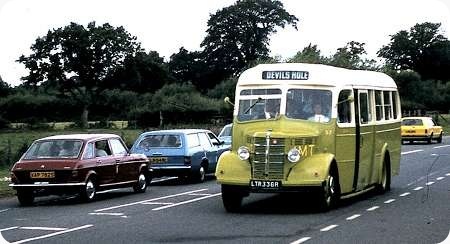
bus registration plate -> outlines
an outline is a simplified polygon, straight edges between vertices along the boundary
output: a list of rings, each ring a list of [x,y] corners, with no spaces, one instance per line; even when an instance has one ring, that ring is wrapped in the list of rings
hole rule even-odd
[[[251,180],[250,183],[250,188],[255,189],[277,189],[281,188],[281,181],[277,181],[261,180]]]

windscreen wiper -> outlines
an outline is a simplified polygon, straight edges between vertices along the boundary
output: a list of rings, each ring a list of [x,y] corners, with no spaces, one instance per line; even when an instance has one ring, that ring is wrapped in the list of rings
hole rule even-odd
[[[258,103],[263,99],[260,97],[246,110],[245,110],[244,114],[246,114]]]

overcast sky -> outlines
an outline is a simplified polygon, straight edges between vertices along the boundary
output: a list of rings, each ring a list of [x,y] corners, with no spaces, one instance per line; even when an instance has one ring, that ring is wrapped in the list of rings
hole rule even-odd
[[[22,64],[15,62],[21,54],[30,55],[30,47],[38,36],[44,36],[48,30],[65,26],[72,22],[85,25],[93,20],[99,25],[107,22],[114,26],[124,26],[127,31],[137,37],[146,51],[156,51],[167,60],[183,46],[189,51],[200,50],[200,44],[204,37],[210,15],[222,8],[233,4],[236,0],[0,0],[0,76],[7,82],[13,85],[21,84],[20,78],[28,73]],[[323,55],[330,55],[350,41],[365,42],[369,58],[376,58],[376,52],[384,45],[389,44],[390,36],[401,30],[408,30],[417,23],[429,22],[442,23],[443,34],[448,38],[450,34],[450,0],[281,0],[289,13],[299,18],[298,31],[291,27],[281,29],[271,37],[270,49],[273,56],[280,56],[284,59],[291,57],[310,43],[317,44]]]

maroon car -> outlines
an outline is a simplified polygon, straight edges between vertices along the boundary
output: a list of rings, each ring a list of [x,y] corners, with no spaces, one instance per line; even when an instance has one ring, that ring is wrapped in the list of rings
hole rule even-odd
[[[71,135],[61,135],[48,137],[34,141],[27,151],[11,170],[11,185],[17,192],[17,196],[21,205],[32,205],[35,196],[71,193],[78,192],[83,200],[90,201],[95,199],[97,191],[110,188],[127,187],[132,186],[135,192],[144,192],[151,180],[149,161],[145,155],[139,154],[131,154],[120,137],[113,134],[75,134]]]

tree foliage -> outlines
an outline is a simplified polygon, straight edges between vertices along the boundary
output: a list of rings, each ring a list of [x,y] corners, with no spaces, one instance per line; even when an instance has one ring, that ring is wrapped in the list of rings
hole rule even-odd
[[[276,33],[279,27],[283,28],[287,25],[291,25],[296,29],[298,19],[293,15],[289,14],[284,8],[282,2],[275,0],[239,0],[233,5],[222,9],[213,14],[208,21],[207,35],[201,44],[204,49],[209,64],[213,65],[213,68],[224,72],[224,78],[232,74],[236,74],[250,62],[259,58],[267,58],[269,53],[269,39],[270,35]]]
[[[441,25],[440,23],[434,23],[426,22],[421,24],[417,24],[408,31],[403,30],[391,36],[391,40],[389,44],[382,47],[378,52],[378,56],[385,58],[387,63],[395,70],[413,70],[419,73],[423,79],[431,79],[450,80],[450,41],[442,35],[439,30]]]
[[[349,41],[344,47],[338,48],[335,54],[330,58],[329,63],[331,65],[338,67],[354,69],[363,69],[368,70],[375,69],[375,60],[369,60],[363,57],[367,54],[365,47],[365,43],[361,43],[356,41]]]
[[[320,49],[318,49],[317,45],[312,45],[311,43],[301,51],[297,52],[296,55],[288,60],[288,62],[293,63],[304,63],[319,64],[323,64],[327,63],[327,59],[321,55],[321,53]]]
[[[8,83],[4,82],[1,77],[0,75],[0,97],[4,97],[8,95],[9,93],[10,95],[11,90],[12,90]]]
[[[35,43],[31,46],[32,54],[28,56],[22,55],[18,61],[24,64],[26,68],[30,70],[30,74],[22,78],[28,85],[37,85],[45,83],[56,88],[59,92],[76,100],[83,106],[82,121],[83,126],[87,126],[88,109],[95,102],[96,98],[107,86],[105,82],[109,80],[119,67],[122,67],[127,57],[134,56],[141,48],[135,37],[130,35],[123,27],[114,27],[108,24],[104,24],[100,26],[96,26],[95,22],[91,22],[85,27],[81,25],[73,23],[65,27],[52,30],[48,32],[46,36],[36,39]]]

